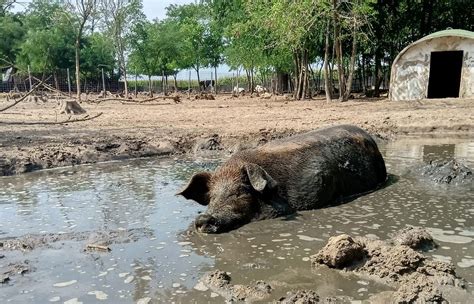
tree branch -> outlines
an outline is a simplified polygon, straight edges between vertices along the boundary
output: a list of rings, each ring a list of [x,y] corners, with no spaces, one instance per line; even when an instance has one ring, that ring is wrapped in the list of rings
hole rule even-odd
[[[3,112],[13,107],[19,103],[23,101],[30,95],[40,86],[43,84],[43,81],[42,81],[36,85],[29,91],[23,96],[19,99],[17,100],[13,103],[5,107],[0,109],[0,112]]]
[[[0,124],[9,125],[58,125],[70,123],[80,122],[92,120],[99,117],[104,114],[103,113],[102,111],[94,116],[90,117],[88,115],[82,118],[71,119],[70,120],[71,116],[66,120],[61,121],[57,122],[0,122]]]

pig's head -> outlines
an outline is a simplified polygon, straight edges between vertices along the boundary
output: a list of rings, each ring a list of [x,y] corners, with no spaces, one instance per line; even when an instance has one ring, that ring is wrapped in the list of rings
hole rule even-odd
[[[233,164],[225,164],[214,173],[206,172],[196,173],[191,179],[186,187],[178,194],[183,196],[187,199],[191,199],[204,206],[208,206],[206,213],[199,215],[195,221],[195,227],[197,231],[207,233],[218,233],[228,231],[239,227],[255,219],[261,218],[267,208],[269,199],[276,193],[277,183],[263,168],[256,164],[250,163],[235,163]]]

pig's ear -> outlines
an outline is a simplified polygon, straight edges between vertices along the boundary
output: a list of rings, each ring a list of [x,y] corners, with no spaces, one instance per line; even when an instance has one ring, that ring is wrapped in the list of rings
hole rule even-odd
[[[263,168],[256,164],[251,163],[243,165],[249,179],[251,185],[256,191],[261,192],[267,189],[272,189],[276,187],[277,183]]]
[[[177,193],[177,195],[181,195],[187,199],[192,199],[200,204],[205,206],[209,204],[209,184],[211,176],[211,173],[207,172],[195,173],[188,184],[181,192]]]

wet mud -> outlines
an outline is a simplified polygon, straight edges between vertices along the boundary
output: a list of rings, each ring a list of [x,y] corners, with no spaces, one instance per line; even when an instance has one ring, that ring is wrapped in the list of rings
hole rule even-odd
[[[436,243],[435,243],[433,238],[425,228],[409,226],[393,234],[390,242],[396,245],[402,245],[407,246],[413,249],[419,249],[426,250],[431,249],[436,247]]]
[[[280,132],[269,132],[263,131],[239,137],[225,136],[214,134],[210,136],[200,136],[193,133],[175,137],[142,137],[120,136],[104,136],[88,135],[81,138],[64,138],[57,141],[47,139],[43,142],[37,142],[34,136],[22,138],[24,137],[5,138],[5,148],[0,141],[0,150],[2,154],[0,158],[0,176],[8,176],[53,168],[120,160],[151,157],[163,157],[186,154],[197,156],[228,154],[244,149],[258,146],[274,139],[286,137],[296,133],[290,130]]]
[[[474,241],[472,193],[469,187],[441,187],[406,175],[406,170],[430,158],[435,159],[460,159],[470,168],[474,163],[472,140],[447,140],[414,138],[401,141],[384,143],[380,147],[391,177],[385,187],[341,205],[297,213],[291,216],[251,223],[234,231],[220,235],[186,234],[188,228],[205,207],[174,196],[194,172],[214,169],[226,158],[207,156],[207,150],[200,150],[191,157],[153,158],[121,161],[48,170],[0,178],[0,241],[0,273],[5,282],[0,285],[0,303],[96,302],[127,303],[222,303],[230,298],[235,302],[275,302],[304,303],[312,301],[335,303],[361,302],[382,303],[415,299],[444,299],[454,303],[472,303],[474,298]],[[311,256],[323,249],[331,236],[349,235],[352,239],[345,238],[339,254],[326,255],[338,269],[325,266],[311,267]],[[228,275],[202,281],[206,274],[218,271]],[[229,146],[224,137],[219,138],[223,153],[238,146]],[[275,134],[269,132],[248,142],[255,144]],[[205,142],[214,136],[199,135]],[[102,147],[113,151],[116,146]],[[193,143],[185,142],[193,150]]]
[[[340,297],[320,297],[315,291],[309,290],[300,290],[296,291],[288,292],[286,296],[281,298],[274,303],[289,304],[314,304],[319,303],[323,304],[336,303],[352,303],[352,300],[348,297],[338,296]]]
[[[6,176],[30,172],[45,169],[116,160],[145,157],[170,155],[176,152],[175,143],[166,140],[156,141],[148,141],[144,138],[137,138],[115,136],[99,138],[64,140],[58,143],[50,142],[43,144],[29,144],[27,138],[25,142],[21,141],[17,143],[15,140],[11,141],[8,148],[3,150],[3,155],[0,159],[0,176]]]
[[[107,246],[114,244],[121,244],[133,242],[153,235],[152,229],[140,228],[138,229],[133,229],[114,231],[101,231],[79,232],[66,233],[28,234],[20,237],[12,238],[0,238],[0,251],[10,251],[14,250],[29,251],[45,247],[51,247],[56,243],[68,241],[86,241],[85,250],[93,250],[106,251]]]
[[[465,164],[460,161],[453,159],[449,160],[436,160],[432,161],[428,164],[420,165],[413,169],[413,174],[421,177],[424,182],[429,182],[438,184],[459,185],[472,185],[474,182],[474,177],[472,169]]]
[[[248,302],[261,301],[269,298],[272,290],[273,289],[271,285],[263,281],[259,281],[255,282],[250,285],[231,284],[231,277],[225,272],[217,270],[205,274],[196,287],[194,288],[203,291],[209,289],[223,297],[227,302]]]
[[[364,276],[380,279],[386,284],[396,289],[391,296],[394,303],[413,303],[417,302],[428,303],[435,303],[450,302],[449,296],[443,290],[453,289],[458,293],[466,293],[463,289],[466,281],[458,277],[452,264],[444,262],[431,260],[420,252],[413,250],[423,245],[434,247],[433,239],[429,237],[428,232],[420,228],[409,228],[396,234],[395,239],[388,241],[375,240],[364,237],[352,237],[346,234],[330,238],[324,248],[311,258],[313,266],[323,265]]]
[[[1,284],[5,284],[9,283],[12,277],[17,276],[21,276],[32,271],[34,271],[34,269],[30,264],[30,263],[28,260],[12,263],[9,263],[8,265],[0,267],[0,287],[1,289]]]

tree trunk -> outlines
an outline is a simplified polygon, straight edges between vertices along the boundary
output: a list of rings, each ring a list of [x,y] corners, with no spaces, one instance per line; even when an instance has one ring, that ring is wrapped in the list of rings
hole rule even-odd
[[[255,85],[254,84],[254,69],[253,66],[250,70],[250,89],[251,93],[254,93],[254,89]]]
[[[195,70],[197,74],[197,77],[199,89],[199,92],[203,91],[201,89],[200,79],[199,66],[197,66],[196,65]]]
[[[239,87],[240,89],[239,85],[240,71],[240,67],[238,67],[237,72],[236,84],[237,88],[237,92],[234,93],[240,94],[239,93]]]
[[[337,0],[333,0],[333,8],[334,30],[335,35],[334,39],[335,43],[336,57],[338,69],[339,97],[338,101],[343,101],[343,97],[345,93],[345,79],[343,62],[342,45],[340,31],[339,16],[337,10]]]
[[[127,72],[127,71],[125,67],[122,67],[122,71],[124,79],[124,88],[125,98],[128,99],[129,95],[128,89]]]
[[[162,76],[161,80],[162,84],[162,91],[163,95],[167,96],[166,95],[165,81],[164,72],[164,71],[162,71]]]
[[[329,56],[329,43],[330,27],[330,23],[329,20],[326,29],[325,45],[324,64],[324,70],[325,90],[326,99],[327,103],[332,101],[332,97],[330,83],[330,78],[329,78],[331,75],[329,71],[329,62],[328,64]]]
[[[350,62],[346,87],[345,93],[343,97],[343,101],[347,101],[349,98],[351,92],[352,86],[353,76],[355,68],[355,62],[357,50],[357,28],[355,25],[353,31],[353,35],[352,52]]]
[[[380,83],[379,79],[381,78],[380,75],[381,64],[380,51],[378,50],[376,50],[375,57],[375,68],[373,80],[374,88],[374,92],[373,97],[378,97],[380,96],[380,92],[379,87],[380,87]]]
[[[251,95],[253,93],[252,84],[252,77],[251,70],[249,69],[246,71],[247,73],[248,89]]]
[[[366,74],[365,61],[365,57],[366,56],[362,55],[359,62],[359,66],[361,71],[361,82],[363,93],[364,94],[366,94],[366,78],[365,80]]]
[[[53,74],[55,85],[56,90],[60,91],[58,90],[60,90],[59,85],[57,73],[56,69],[55,71],[54,69]]]
[[[299,68],[299,61],[298,54],[296,53],[293,54],[294,66],[294,80],[295,86],[293,94],[293,98],[296,99],[297,99],[298,92],[298,86]],[[289,87],[291,86],[289,85],[288,85]]]
[[[290,91],[289,84],[289,75],[280,71],[277,71],[277,92],[280,94],[282,94]]]
[[[177,73],[173,74],[174,82],[174,92],[176,93],[178,91],[177,80],[177,74],[175,74]]]
[[[77,97],[77,101],[80,102],[81,100],[81,93],[80,72],[80,41],[82,37],[82,33],[86,22],[85,18],[83,18],[77,32],[75,43],[75,67],[76,79]]]
[[[218,86],[217,68],[217,65],[214,66],[215,76],[215,80],[214,87],[216,96],[217,95],[218,89],[217,85]]]
[[[77,101],[81,102],[81,91],[80,72],[80,36],[76,38],[75,49],[75,64],[76,84],[77,94],[76,97]]]
[[[152,84],[151,75],[148,75],[148,81],[149,93],[150,97],[153,97],[153,91]]]

